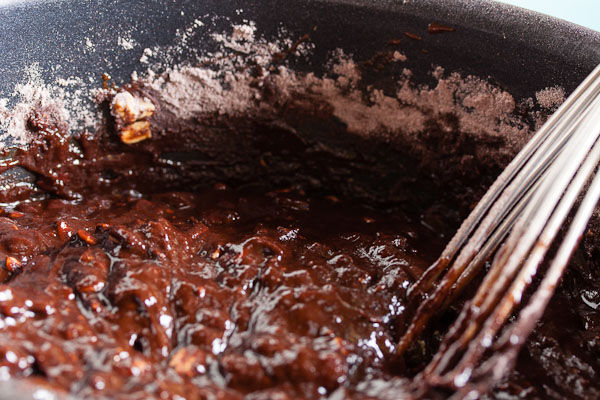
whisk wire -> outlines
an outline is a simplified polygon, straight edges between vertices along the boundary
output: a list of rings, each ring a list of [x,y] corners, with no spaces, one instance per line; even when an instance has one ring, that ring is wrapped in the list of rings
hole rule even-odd
[[[600,66],[598,66],[536,134],[499,177],[461,226],[440,257],[410,289],[409,296],[413,300],[420,296],[422,301],[397,347],[397,356],[402,355],[424,328],[427,322],[441,307],[449,304],[479,272],[489,257],[497,252],[474,297],[466,303],[455,322],[450,328],[432,360],[422,373],[428,385],[441,385],[453,387],[462,393],[491,383],[471,382],[471,378],[491,374],[497,380],[504,372],[499,367],[513,363],[519,348],[533,328],[555,288],[600,196],[600,173],[595,177],[578,209],[565,237],[542,282],[513,324],[505,329],[499,340],[495,339],[521,301],[553,241],[600,161]],[[477,368],[487,349],[504,347]]]
[[[461,398],[471,391],[483,390],[490,386],[490,376],[492,382],[499,380],[510,366],[514,365],[519,350],[543,313],[555,289],[567,266],[568,262],[582,235],[600,196],[600,174],[596,173],[591,185],[568,229],[563,241],[558,250],[538,289],[532,295],[526,307],[519,313],[517,321],[511,326],[507,328],[494,346],[495,353],[483,363],[477,374],[485,378],[483,382],[475,382],[460,389],[457,393],[456,398]],[[580,185],[592,175],[596,166],[600,161],[600,142],[596,142],[595,146],[577,178]],[[571,206],[566,203],[573,203],[576,196],[572,195],[564,204],[561,218],[557,217],[553,229],[557,231],[560,226],[559,220],[565,218]],[[551,243],[551,232],[545,239],[546,244]],[[600,128],[596,127],[599,135],[600,135]]]
[[[495,261],[493,267],[501,269],[504,279],[496,280],[495,290],[489,291],[484,283],[478,293],[484,302],[478,310],[486,315],[492,311],[475,340],[471,340],[479,324],[469,326],[459,341],[452,341],[454,351],[468,344],[468,349],[458,365],[448,377],[463,376],[466,369],[480,358],[485,350],[490,347],[494,336],[504,324],[515,307],[519,304],[525,290],[529,285],[547,251],[572,207],[581,189],[593,171],[600,157],[600,144],[597,140],[600,133],[600,128],[595,135],[581,135],[582,140],[572,142],[571,151],[561,155],[561,160],[553,166],[556,171],[549,170],[545,178],[545,189],[538,192],[537,201],[532,201],[528,207],[530,212],[523,215],[522,219],[512,232],[507,243],[514,250],[504,264],[501,259]],[[587,148],[581,145],[588,145],[595,140],[594,146],[586,161],[571,158],[574,156],[585,157]],[[503,288],[518,273],[507,291]],[[568,186],[567,190],[557,190],[556,184],[562,189]],[[597,117],[600,117],[600,107],[598,107]],[[442,373],[438,367],[434,373]],[[455,355],[451,352],[446,359]],[[498,295],[503,295],[499,302]],[[584,133],[589,130],[584,127]],[[554,179],[558,174],[560,179]],[[532,224],[536,225],[533,229]]]
[[[546,157],[545,162],[530,162],[530,166],[544,166],[556,154],[548,150],[545,146],[553,144],[558,147],[563,142],[559,140],[551,141],[546,140],[555,132],[564,132],[563,127],[569,122],[565,115],[578,116],[571,110],[585,108],[588,101],[598,94],[597,80],[600,76],[600,68],[597,67],[580,85],[577,89],[548,120],[545,124],[524,147],[505,169],[486,193],[446,247],[440,257],[439,262],[435,263],[426,272],[409,290],[409,295],[418,290],[429,290],[431,285],[455,256],[459,249],[465,245],[470,236],[506,187],[510,184],[523,167],[533,156]]]

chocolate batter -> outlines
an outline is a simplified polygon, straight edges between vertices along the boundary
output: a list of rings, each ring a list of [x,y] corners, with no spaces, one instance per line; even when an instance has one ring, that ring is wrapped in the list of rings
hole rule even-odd
[[[332,392],[342,385],[352,387],[368,376],[385,378],[390,376],[386,361],[394,348],[396,324],[403,314],[402,295],[442,243],[424,228],[397,213],[385,214],[329,196],[308,196],[300,189],[292,188],[262,193],[237,193],[222,184],[198,193],[173,192],[144,196],[138,193],[99,194],[77,201],[50,199],[5,208],[0,222],[1,258],[15,261],[14,265],[5,264],[0,294],[2,364],[12,376],[36,378],[81,395],[187,396],[201,397],[208,392],[234,399],[253,392],[280,396],[313,398]]]
[[[475,185],[466,160],[453,171],[442,168],[432,176],[433,158],[421,163],[419,174],[408,177],[411,151],[404,145],[337,137],[326,110],[310,115],[322,134],[311,141],[301,134],[307,111],[288,107],[283,119],[297,128],[293,133],[270,121],[225,120],[214,117],[185,123],[160,114],[143,121],[143,140],[123,144],[114,130],[122,130],[122,121],[110,119],[100,134],[67,138],[44,109],[31,116],[28,129],[35,134],[31,147],[2,162],[4,170],[15,173],[15,165],[29,172],[28,183],[3,188],[0,222],[0,281],[0,370],[3,375],[83,397],[271,399],[316,398],[399,398],[410,385],[410,379],[429,358],[454,311],[448,310],[400,364],[391,362],[393,349],[413,306],[405,303],[404,292],[436,258],[473,201],[502,166],[502,161],[482,160],[478,170],[489,173]],[[590,234],[558,293],[522,355],[514,373],[489,396],[496,397],[598,397],[600,321],[594,307],[600,288],[594,234]],[[445,163],[452,164],[452,155],[481,146],[503,146],[499,143],[474,143],[458,137],[433,152]],[[440,137],[435,124],[429,136]]]
[[[36,187],[5,192],[7,202],[11,195],[24,200],[4,204],[0,221],[0,258],[5,261],[0,289],[0,350],[5,374],[85,397],[96,396],[143,398],[208,398],[240,398],[250,393],[257,398],[315,398],[341,390],[351,392],[364,380],[392,378],[395,366],[388,364],[397,339],[397,328],[403,326],[403,293],[440,251],[445,241],[435,232],[400,210],[377,210],[325,190],[295,186],[280,188],[261,181],[234,189],[220,182],[191,191],[167,191],[139,184],[157,169],[144,151],[121,143],[113,132],[69,140],[53,129],[43,111],[29,119],[29,128],[37,134],[29,150],[12,155],[19,165],[36,174]],[[131,185],[125,177],[139,174],[138,183]]]

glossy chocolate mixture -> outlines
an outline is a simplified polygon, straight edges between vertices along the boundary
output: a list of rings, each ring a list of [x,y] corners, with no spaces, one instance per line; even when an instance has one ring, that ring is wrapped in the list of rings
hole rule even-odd
[[[66,139],[50,114],[42,110],[30,117],[28,129],[35,135],[30,149],[12,154],[2,168],[28,182],[3,186],[0,222],[0,258],[5,261],[0,273],[0,374],[85,397],[271,399],[316,398],[399,398],[410,377],[427,361],[440,336],[434,329],[410,351],[402,366],[389,360],[410,310],[404,299],[405,290],[437,256],[466,211],[482,188],[469,185],[473,166],[463,164],[452,171],[440,170],[436,176],[455,176],[444,183],[432,178],[431,171],[407,179],[405,166],[398,165],[394,176],[386,162],[411,161],[404,145],[365,143],[348,137],[342,145],[326,135],[311,141],[263,122],[209,120],[186,125],[162,122],[159,114],[153,122],[153,139],[127,146],[118,140],[110,121],[98,135],[81,134],[77,139]],[[540,397],[595,397],[599,396],[600,320],[595,309],[600,301],[600,280],[594,222],[575,263],[523,353],[513,374],[490,395],[497,398]],[[446,163],[455,152],[476,147],[456,139],[435,150]],[[439,330],[448,325],[447,315],[438,318]],[[498,165],[476,167],[485,172],[502,167]],[[322,119],[316,126],[336,131]],[[287,121],[302,121],[299,110]],[[435,159],[420,164],[435,165]]]
[[[232,399],[250,391],[313,398],[333,391],[341,385],[352,387],[368,376],[389,377],[386,360],[394,348],[394,327],[403,312],[401,300],[406,287],[419,275],[441,243],[430,245],[432,235],[400,214],[386,215],[330,197],[312,197],[292,188],[260,194],[239,194],[221,185],[198,193],[172,192],[148,196],[99,194],[77,202],[52,198],[7,209],[0,220],[2,257],[14,257],[13,265],[3,270],[5,283],[0,288],[0,310],[4,316],[0,336],[5,365],[11,375],[37,377],[84,396],[94,393],[151,396],[175,395],[197,397],[210,392]]]
[[[123,145],[110,129],[102,135],[66,139],[47,120],[51,117],[42,111],[29,119],[29,128],[37,134],[29,150],[15,153],[10,162],[36,174],[35,185],[18,185],[5,192],[5,200],[24,199],[15,203],[5,203],[0,220],[0,257],[5,261],[0,289],[0,350],[4,375],[22,378],[85,397],[93,395],[139,398],[239,398],[250,393],[256,398],[315,398],[336,392],[350,395],[365,380],[392,378],[395,366],[388,363],[404,318],[403,293],[437,255],[444,244],[441,235],[399,209],[378,211],[322,188],[284,187],[258,180],[234,188],[223,183],[200,184],[185,191],[171,191],[145,184],[153,179],[166,186],[179,185],[164,177],[171,174],[149,155],[157,150]]]

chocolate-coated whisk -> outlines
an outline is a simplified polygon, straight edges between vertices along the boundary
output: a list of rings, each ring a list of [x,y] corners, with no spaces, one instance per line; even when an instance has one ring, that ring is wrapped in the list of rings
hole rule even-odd
[[[458,398],[477,394],[488,389],[508,372],[514,363],[519,350],[541,316],[579,242],[600,196],[600,174],[596,173],[600,158],[600,64],[549,119],[501,174],[460,228],[438,259],[409,290],[408,296],[420,304],[405,333],[398,343],[396,356],[401,356],[423,330],[432,316],[450,303],[481,270],[487,260],[494,255],[491,265],[472,299],[466,302],[458,317],[446,334],[436,354],[421,374],[423,385],[417,388],[422,393],[429,388],[441,386],[453,389]],[[520,305],[524,292],[531,284],[540,264],[569,214],[574,214],[541,282],[525,307],[519,311],[514,322],[507,324],[515,308]]]

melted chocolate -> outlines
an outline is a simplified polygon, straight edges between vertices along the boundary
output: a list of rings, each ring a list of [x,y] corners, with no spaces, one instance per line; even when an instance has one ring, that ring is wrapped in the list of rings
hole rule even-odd
[[[202,121],[184,121],[158,112],[152,121],[153,139],[130,146],[118,142],[110,119],[100,134],[66,138],[43,110],[30,117],[29,128],[35,135],[30,148],[2,161],[5,174],[21,175],[2,189],[3,210],[0,219],[0,259],[5,261],[0,273],[0,368],[12,377],[84,397],[95,396],[142,398],[317,398],[330,395],[339,398],[398,398],[435,350],[440,334],[453,319],[449,309],[397,365],[389,360],[414,306],[404,301],[405,290],[439,254],[450,234],[493,176],[508,159],[465,157],[484,148],[502,148],[501,141],[475,142],[457,132],[451,141],[441,139],[452,117],[442,127],[432,124],[422,138],[422,148],[339,135],[341,129],[317,103],[310,111],[289,104],[278,121],[253,121],[206,116]],[[581,397],[598,397],[600,321],[596,310],[600,288],[595,220],[571,269],[508,379],[488,396]]]
[[[248,393],[314,398],[343,386],[350,389],[366,378],[390,378],[387,362],[397,340],[395,332],[403,317],[403,293],[440,249],[443,241],[399,213],[386,214],[328,196],[308,196],[299,189],[239,194],[222,186],[196,193],[174,192],[146,196],[99,194],[76,201],[55,198],[23,204],[6,210],[0,220],[0,258],[15,257],[21,266],[5,272],[0,290],[2,364],[14,376],[42,379],[65,390],[85,396],[94,394],[155,396],[212,393],[234,399]]]

